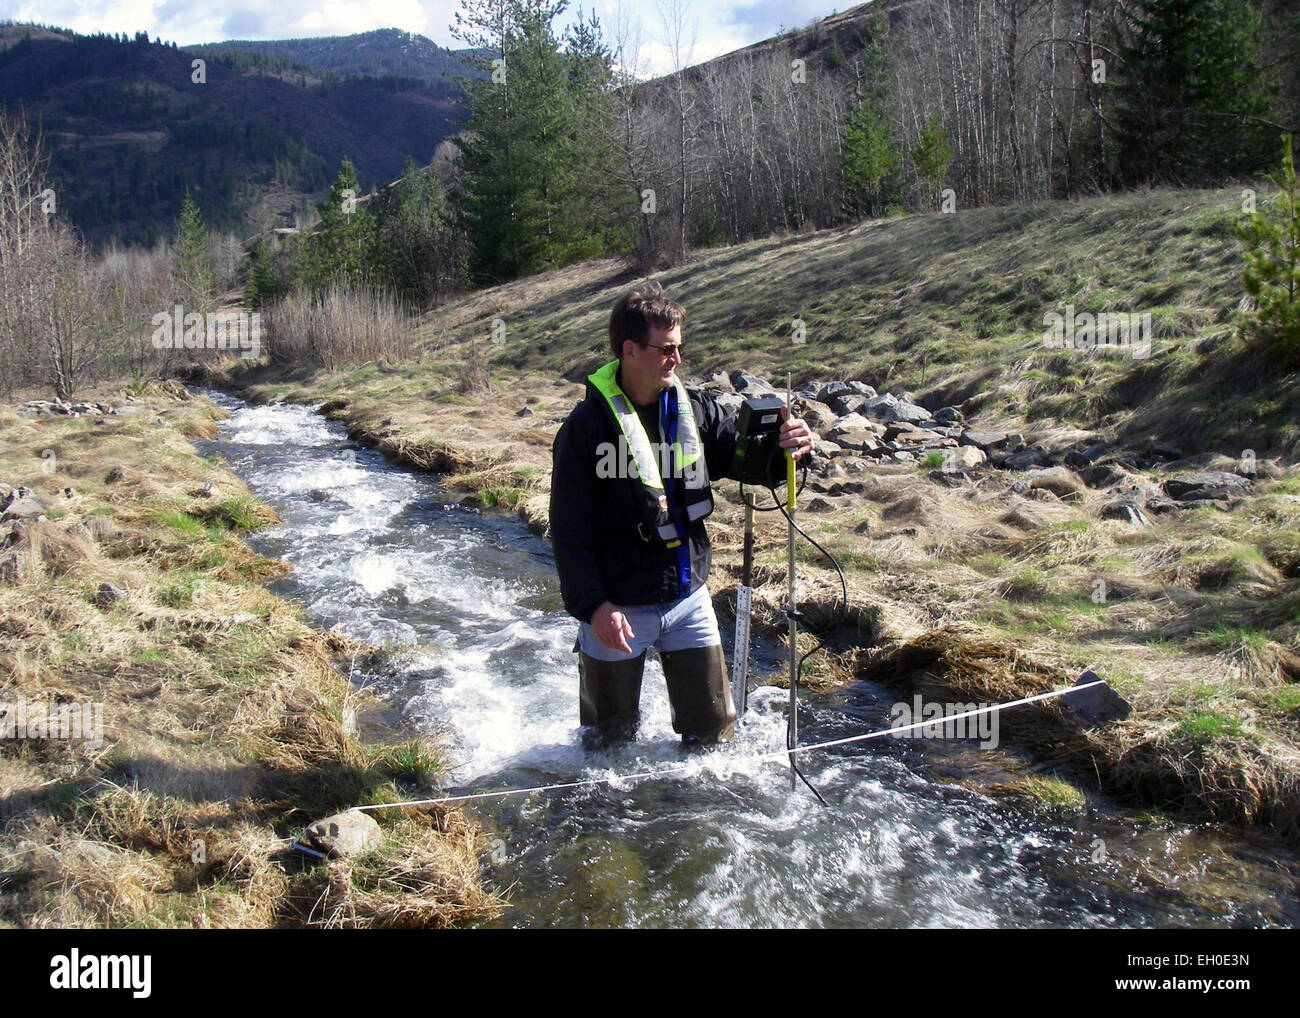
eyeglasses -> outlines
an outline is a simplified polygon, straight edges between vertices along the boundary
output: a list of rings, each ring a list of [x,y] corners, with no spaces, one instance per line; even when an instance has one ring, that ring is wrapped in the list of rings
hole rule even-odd
[[[684,358],[683,348],[683,344],[679,343],[675,344],[668,344],[660,346],[648,343],[642,344],[645,348],[658,351],[663,359],[667,360],[671,359],[674,354],[680,359]]]

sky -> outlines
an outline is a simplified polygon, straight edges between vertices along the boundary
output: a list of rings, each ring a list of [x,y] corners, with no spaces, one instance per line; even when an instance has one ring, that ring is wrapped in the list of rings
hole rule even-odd
[[[81,33],[147,31],[150,37],[185,45],[234,39],[277,39],[354,34],[380,28],[398,28],[426,36],[443,47],[460,48],[464,45],[450,33],[454,13],[462,6],[459,0],[232,0],[201,5],[189,0],[0,0],[0,19],[70,28]],[[694,0],[576,0],[558,21],[561,26],[575,20],[580,3],[585,14],[598,13],[607,41],[620,18],[633,26],[639,22],[642,36],[642,69],[647,74],[661,74],[673,69],[664,15],[672,2],[683,8],[682,63],[689,66],[856,5],[849,0],[836,9],[833,0],[755,0],[745,3]]]

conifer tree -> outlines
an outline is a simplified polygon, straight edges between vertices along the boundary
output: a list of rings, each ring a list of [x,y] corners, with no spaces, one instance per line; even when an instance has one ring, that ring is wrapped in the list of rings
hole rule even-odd
[[[318,229],[309,239],[306,256],[301,271],[302,281],[313,290],[320,290],[335,282],[362,285],[372,280],[373,273],[374,221],[369,212],[359,203],[361,192],[353,164],[345,157],[325,203],[318,205],[321,220]]]
[[[928,208],[930,203],[936,200],[953,154],[948,143],[947,135],[943,128],[939,114],[935,113],[928,118],[925,128],[912,152],[912,160],[922,184],[922,198],[923,208]]]
[[[470,115],[468,138],[457,139],[463,176],[453,200],[471,245],[470,274],[476,282],[488,284],[544,270],[590,254],[602,247],[604,203],[592,199],[585,186],[605,157],[602,133],[590,129],[612,72],[593,22],[582,22],[570,36],[568,53],[562,51],[553,24],[568,5],[567,0],[464,0],[452,32],[476,52],[469,62],[479,67],[482,77],[461,79]]]
[[[851,219],[882,215],[899,196],[902,155],[891,128],[883,114],[885,107],[885,83],[887,22],[878,12],[871,15],[861,33],[862,50],[855,68],[858,76],[857,101],[845,125],[845,134],[839,157],[842,210]]]
[[[1259,169],[1271,160],[1277,135],[1266,124],[1272,102],[1261,61],[1262,22],[1258,7],[1247,0],[1147,0],[1123,9],[1126,30],[1118,48],[1121,78],[1116,87],[1118,103],[1119,178],[1128,183],[1174,182],[1184,184],[1206,184]]]
[[[1292,365],[1300,362],[1300,196],[1293,156],[1291,135],[1283,138],[1282,168],[1273,178],[1279,189],[1275,208],[1263,202],[1255,213],[1237,224],[1237,232],[1245,247],[1244,286],[1256,303],[1256,310],[1243,322],[1243,331],[1250,337],[1276,344],[1281,360]]]
[[[185,306],[187,312],[207,313],[212,310],[214,302],[214,286],[211,262],[207,249],[208,237],[199,211],[187,188],[184,195],[175,226],[176,250],[173,273],[178,298]]]

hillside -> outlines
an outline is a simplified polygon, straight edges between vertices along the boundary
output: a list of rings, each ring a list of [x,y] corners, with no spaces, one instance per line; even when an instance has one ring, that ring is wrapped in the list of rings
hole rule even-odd
[[[1236,310],[1243,297],[1239,248],[1231,227],[1239,213],[1240,189],[1201,191],[1158,191],[1076,201],[975,209],[878,221],[697,252],[693,260],[656,277],[688,308],[686,370],[701,377],[738,366],[764,376],[793,372],[795,381],[853,377],[884,391],[906,391],[932,410],[951,403],[982,424],[1006,430],[1054,426],[1093,430],[1129,444],[1162,440],[1195,452],[1252,448],[1260,455],[1300,456],[1296,379],[1232,340]],[[482,291],[429,314],[420,332],[447,356],[463,355],[466,344],[478,339],[491,366],[578,378],[603,354],[607,311],[629,280],[619,261],[583,264]],[[1151,314],[1151,356],[1138,358],[1113,352],[1052,350],[1044,347],[1045,313],[1065,313],[1069,305],[1077,311]],[[504,317],[508,339],[499,349],[486,342],[489,320]],[[797,316],[805,322],[805,343],[792,342],[791,324]]]

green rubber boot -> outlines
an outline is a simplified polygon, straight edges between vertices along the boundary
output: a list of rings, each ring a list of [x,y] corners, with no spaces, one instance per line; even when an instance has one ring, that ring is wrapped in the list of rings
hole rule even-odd
[[[583,734],[584,750],[598,750],[635,739],[640,719],[639,703],[645,658],[645,651],[635,658],[612,662],[602,661],[579,652],[580,692],[580,722],[586,729]]]
[[[705,746],[732,741],[737,714],[731,693],[722,645],[708,647],[660,653],[672,710],[674,730],[682,735],[683,746]]]

